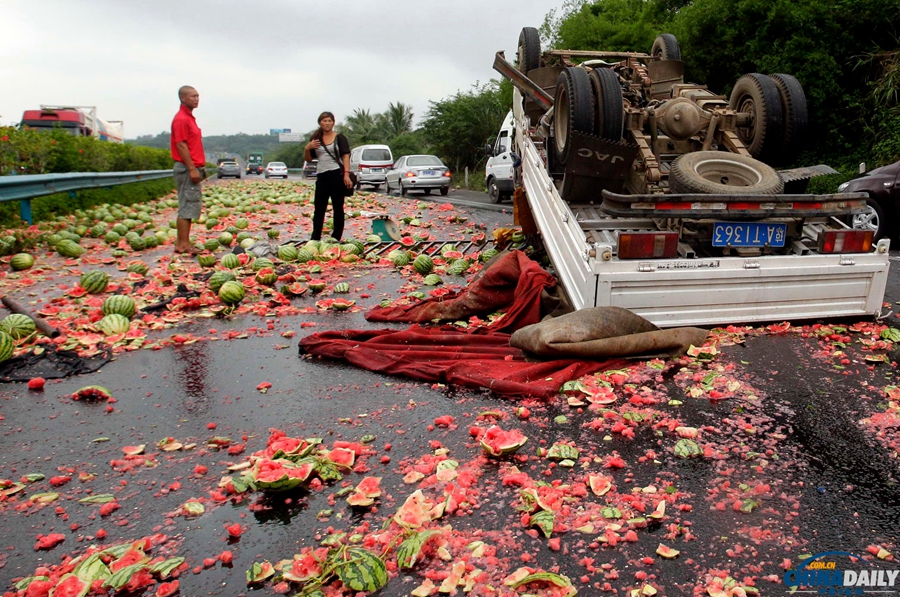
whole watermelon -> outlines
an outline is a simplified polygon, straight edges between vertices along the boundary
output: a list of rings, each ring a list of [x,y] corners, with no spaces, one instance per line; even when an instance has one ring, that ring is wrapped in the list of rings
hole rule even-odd
[[[15,340],[18,340],[29,336],[36,332],[36,328],[35,323],[33,319],[27,315],[17,313],[13,313],[0,320],[0,329]]]
[[[12,269],[16,271],[22,271],[31,268],[34,264],[34,257],[27,253],[20,253],[13,256],[9,262]]]
[[[130,319],[136,313],[136,305],[134,299],[129,296],[123,295],[114,295],[105,299],[101,307],[101,311],[104,315],[117,314],[121,315]]]
[[[421,253],[413,262],[413,266],[416,271],[422,275],[426,275],[430,273],[433,269],[434,265],[432,259],[427,255]]]
[[[91,294],[96,294],[103,293],[107,288],[109,280],[109,276],[104,272],[95,270],[82,275],[80,279],[80,286],[86,291]]]
[[[84,254],[85,249],[75,242],[71,240],[60,240],[56,245],[56,250],[61,256],[69,258],[77,258]]]
[[[117,313],[113,313],[103,317],[97,322],[96,327],[107,336],[127,333],[130,328],[130,320],[123,315]]]
[[[210,289],[217,294],[225,282],[237,280],[234,273],[230,271],[217,271],[210,277],[208,281]]]
[[[234,281],[225,281],[219,290],[218,295],[222,302],[228,305],[235,305],[241,302],[245,295],[245,291],[244,287],[240,282]]]
[[[283,245],[278,248],[278,255],[281,260],[286,261],[294,261],[298,259],[299,250],[294,245],[289,244]]]

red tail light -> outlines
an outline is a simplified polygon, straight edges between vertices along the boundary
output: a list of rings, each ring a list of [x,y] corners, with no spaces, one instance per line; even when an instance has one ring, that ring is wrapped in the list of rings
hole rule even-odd
[[[411,171],[407,171],[404,175],[405,177],[410,178],[415,177],[416,175],[416,173]]]
[[[874,231],[868,230],[832,230],[820,232],[818,239],[818,249],[820,253],[857,253],[870,252],[874,234]]]
[[[445,171],[443,174],[444,177],[448,177],[448,178],[452,176],[452,173],[448,170],[449,171]]]
[[[631,232],[629,233],[621,233],[618,238],[618,258],[623,259],[652,258],[670,258],[675,257],[677,250],[678,237],[676,232]]]

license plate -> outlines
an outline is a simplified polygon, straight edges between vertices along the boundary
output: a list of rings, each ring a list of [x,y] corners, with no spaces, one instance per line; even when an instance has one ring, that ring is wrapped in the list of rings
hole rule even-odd
[[[370,172],[373,173],[380,173],[384,172],[384,169],[382,168],[370,168]]]
[[[422,170],[422,175],[429,176],[434,176],[438,174],[438,172],[433,170],[424,170],[423,172]]]
[[[750,222],[746,223],[736,222],[714,222],[712,245],[716,247],[781,247],[785,245],[787,225],[783,223]]]

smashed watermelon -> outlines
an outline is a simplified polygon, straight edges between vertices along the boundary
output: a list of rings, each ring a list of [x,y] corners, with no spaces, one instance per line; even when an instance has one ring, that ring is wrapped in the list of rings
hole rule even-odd
[[[308,480],[314,469],[314,464],[310,462],[298,463],[296,464],[288,460],[280,459],[276,460],[262,459],[256,463],[253,472],[253,480],[259,489],[272,492],[281,491],[287,491],[298,487]]]
[[[517,430],[505,431],[496,425],[489,428],[481,438],[481,446],[489,455],[498,456],[513,453],[523,446],[529,439]]]

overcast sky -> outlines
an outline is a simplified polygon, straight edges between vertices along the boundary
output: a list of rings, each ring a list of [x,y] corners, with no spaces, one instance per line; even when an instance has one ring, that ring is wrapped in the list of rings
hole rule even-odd
[[[418,123],[432,100],[438,100],[498,76],[491,68],[495,51],[504,49],[511,58],[522,26],[540,26],[546,14],[561,4],[561,0],[544,0],[427,2],[420,0],[259,0],[242,2],[223,0],[0,0],[0,124],[18,123],[25,109],[37,109],[42,104],[71,104],[97,106],[99,118],[124,121],[126,139],[167,130],[178,107],[177,88],[184,83],[195,86],[202,95],[195,114],[204,134],[267,133],[270,128],[290,128],[299,133],[314,129],[319,112],[330,109],[340,121],[357,108],[368,108],[374,113],[386,110],[390,101],[412,105]]]

